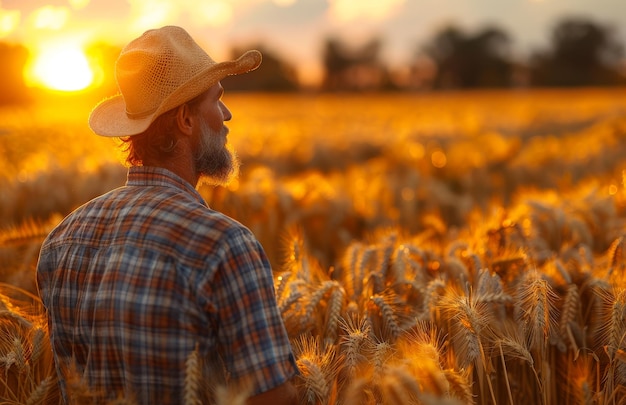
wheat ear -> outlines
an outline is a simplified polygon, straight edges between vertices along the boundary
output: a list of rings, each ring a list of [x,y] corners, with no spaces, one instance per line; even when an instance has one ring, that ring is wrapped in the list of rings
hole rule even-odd
[[[465,295],[461,295],[453,292],[443,297],[441,301],[441,305],[446,321],[450,322],[451,333],[450,338],[453,344],[461,367],[466,367],[473,363],[480,358],[482,352],[480,337],[483,327],[487,324],[487,320],[484,315],[480,313],[475,302],[473,302]]]
[[[419,385],[413,376],[403,367],[397,366],[395,367],[387,367],[379,384],[381,391],[383,402],[385,405],[408,404],[417,403],[420,397],[421,391]]]
[[[349,378],[354,378],[356,375],[356,371],[359,366],[366,358],[363,351],[371,344],[370,339],[370,325],[365,318],[360,318],[356,316],[351,316],[340,321],[340,325],[343,332],[340,343],[341,354],[343,355],[344,363],[344,367],[347,372]]]
[[[439,309],[437,304],[441,298],[442,294],[445,290],[446,286],[445,280],[438,278],[433,278],[427,285],[424,291],[423,306],[422,313],[428,316],[434,315],[437,310]]]
[[[472,388],[467,376],[466,373],[462,373],[454,370],[455,369],[447,369],[443,371],[444,375],[447,380],[449,385],[449,389],[451,396],[455,397],[462,401],[463,404],[470,405],[474,405],[474,398],[472,392]]]
[[[199,394],[202,376],[201,362],[198,347],[188,356],[185,365],[184,393],[183,397],[184,405],[201,405],[201,400]]]
[[[561,316],[559,322],[559,331],[562,339],[569,344],[572,349],[577,350],[579,346],[572,334],[570,325],[573,323],[576,324],[578,320],[580,312],[580,297],[577,284],[569,284],[564,299],[563,305],[561,311]]]
[[[624,237],[622,236],[612,242],[608,250],[609,267],[607,273],[609,279],[616,268],[618,268],[620,263],[623,262],[624,256],[623,247],[624,241]]]
[[[343,260],[344,276],[344,285],[350,300],[355,302],[358,301],[362,291],[365,272],[365,268],[364,264],[367,260],[363,260],[363,256],[372,254],[368,251],[367,253],[362,253],[363,247],[362,243],[354,242],[349,245],[345,252]]]
[[[303,280],[296,279],[296,280],[291,281],[286,289],[289,293],[284,293],[281,300],[279,302],[279,311],[283,314],[289,310],[293,305],[301,299],[304,295],[301,291],[301,287],[307,287],[307,283]]]
[[[319,338],[313,337],[301,336],[294,344],[294,349],[297,359],[297,364],[300,374],[296,380],[296,385],[301,399],[301,403],[306,404],[326,403],[333,392],[333,388],[339,368],[336,357],[336,350],[335,346],[321,346]]]
[[[284,272],[276,277],[275,282],[275,295],[279,304],[283,300],[283,296],[288,287],[291,276],[291,272]]]
[[[326,313],[327,313],[325,326],[324,339],[326,344],[334,344],[337,340],[338,335],[339,323],[343,309],[345,300],[345,290],[339,286],[332,291],[328,300]]]
[[[485,305],[466,295],[461,295],[452,290],[451,294],[445,296],[442,301],[445,318],[450,324],[451,334],[451,340],[454,346],[457,360],[462,368],[475,364],[479,371],[478,376],[482,392],[483,381],[486,381],[493,403],[496,403],[493,387],[489,374],[491,367],[486,356],[482,341],[482,335],[488,331],[488,326],[492,320],[492,314],[485,310]]]
[[[521,282],[517,290],[516,313],[516,317],[525,327],[526,336],[529,340],[529,346],[533,349],[545,349],[551,332],[554,325],[554,301],[556,296],[546,280],[545,281],[537,271],[529,271]]]
[[[379,314],[382,322],[381,337],[388,336],[393,342],[397,339],[401,332],[398,316],[389,301],[392,301],[393,297],[387,296],[375,295],[369,298],[368,313],[371,319]]]
[[[395,242],[397,238],[395,234],[393,234],[384,239],[384,245],[380,252],[382,256],[377,266],[378,270],[384,277],[388,277],[388,271],[391,265],[394,251],[395,249]]]
[[[370,385],[370,379],[364,378],[355,378],[350,380],[346,389],[345,389],[343,405],[377,405],[378,402],[374,396],[373,389]]]
[[[407,269],[412,267],[411,263],[412,259],[410,257],[408,250],[405,246],[401,244],[395,249],[392,262],[388,276],[393,279],[399,282],[405,280],[407,275]]]
[[[59,222],[58,216],[54,216],[44,223],[33,220],[27,220],[18,226],[2,229],[0,229],[0,247],[7,246],[23,245],[33,243],[40,243],[55,225]]]
[[[306,303],[304,308],[304,312],[301,316],[300,321],[302,330],[304,331],[308,330],[311,326],[315,325],[315,321],[313,318],[313,313],[320,303],[329,292],[334,289],[341,288],[339,283],[334,280],[327,280],[322,283],[308,299]]]
[[[56,376],[50,375],[40,382],[31,393],[26,401],[26,405],[40,405],[45,404],[45,400],[48,395],[49,391],[55,387],[57,383]]]
[[[624,336],[626,336],[626,290],[620,290],[616,296],[611,306],[609,329],[609,338],[607,346],[607,352],[611,360],[614,360],[617,352],[622,346],[624,340]]]

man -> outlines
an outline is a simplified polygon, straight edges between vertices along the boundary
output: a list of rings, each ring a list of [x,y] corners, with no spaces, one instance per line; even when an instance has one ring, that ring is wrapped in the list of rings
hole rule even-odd
[[[195,386],[226,384],[250,390],[249,404],[296,404],[296,392],[290,380],[298,371],[275,299],[271,269],[263,249],[250,231],[239,223],[209,208],[194,187],[204,179],[220,184],[236,172],[236,158],[226,146],[228,130],[224,124],[232,115],[220,99],[224,91],[219,81],[228,75],[244,73],[257,68],[262,60],[259,51],[248,51],[237,60],[215,63],[182,28],[170,26],[148,31],[124,47],[116,63],[116,78],[121,94],[97,104],[88,121],[95,134],[124,139],[130,166],[126,185],[92,200],[70,214],[50,234],[42,246],[37,271],[39,292],[48,312],[51,340],[64,399],[71,400],[70,370],[84,380],[96,396],[104,400],[128,396],[139,404],[183,403],[184,395],[207,396],[209,389],[191,392]],[[196,358],[205,359],[205,366],[193,366]]]

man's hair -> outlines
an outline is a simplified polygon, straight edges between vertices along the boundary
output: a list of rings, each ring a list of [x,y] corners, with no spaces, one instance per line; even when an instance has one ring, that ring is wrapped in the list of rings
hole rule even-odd
[[[158,116],[145,131],[139,134],[122,138],[123,146],[123,150],[126,154],[126,164],[133,166],[138,166],[142,165],[147,161],[160,161],[170,156],[173,152],[177,143],[176,130],[176,115],[180,105]],[[199,105],[203,99],[206,92],[202,93],[186,103],[192,113],[197,113],[199,110]]]

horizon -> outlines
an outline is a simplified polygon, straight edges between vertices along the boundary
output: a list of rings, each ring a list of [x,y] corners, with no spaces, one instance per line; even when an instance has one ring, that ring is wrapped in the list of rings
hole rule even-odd
[[[159,0],[113,0],[105,3],[89,0],[7,0],[0,2],[0,42],[19,42],[36,55],[59,44],[81,48],[90,43],[103,42],[120,47],[148,29],[170,24],[184,26],[201,46],[217,60],[228,59],[231,49],[261,45],[297,69],[300,81],[305,85],[319,83],[322,73],[322,48],[325,38],[338,38],[347,44],[357,46],[377,37],[382,40],[381,58],[392,68],[406,66],[415,56],[416,50],[427,43],[441,27],[453,25],[469,33],[490,25],[500,28],[510,36],[513,56],[518,60],[526,59],[531,52],[547,48],[551,28],[561,19],[574,16],[585,17],[599,24],[613,27],[617,40],[626,45],[626,3],[615,0],[599,0],[592,3],[584,0],[509,0],[505,6],[500,0],[440,0],[435,4],[434,0],[240,0],[181,0],[177,1]]]

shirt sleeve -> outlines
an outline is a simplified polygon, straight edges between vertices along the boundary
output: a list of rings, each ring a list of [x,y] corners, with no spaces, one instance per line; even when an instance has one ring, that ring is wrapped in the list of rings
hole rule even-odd
[[[234,228],[226,233],[222,247],[219,268],[212,281],[207,286],[217,307],[218,319],[218,351],[231,381],[253,385],[253,395],[275,388],[297,374],[297,368],[285,327],[276,302],[271,268],[268,260],[260,244],[247,228]]]

